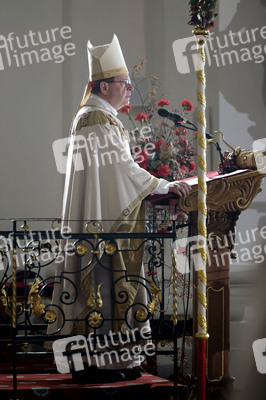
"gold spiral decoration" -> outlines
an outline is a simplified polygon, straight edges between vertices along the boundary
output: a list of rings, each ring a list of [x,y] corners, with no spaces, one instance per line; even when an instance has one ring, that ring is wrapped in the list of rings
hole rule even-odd
[[[203,71],[201,70],[199,71],[197,71],[197,79],[201,82],[204,87],[206,83],[205,80],[205,75]],[[205,97],[203,94],[204,98],[205,98]]]
[[[202,270],[198,271],[198,278],[206,287],[207,283],[207,279],[206,272]]]
[[[197,314],[198,326],[199,324],[201,328],[206,332],[207,328],[207,321],[205,317],[198,311]]]
[[[199,248],[198,251],[200,253],[201,257],[204,261],[205,262],[207,262],[207,252],[205,248]]]
[[[202,179],[198,178],[198,189],[204,193],[206,196],[207,194],[207,186],[206,184]]]
[[[198,143],[205,151],[206,149],[206,142],[205,138],[201,135],[199,135],[198,139]]]
[[[197,154],[198,172],[198,219],[197,223],[198,233],[198,237],[202,236],[203,245],[198,246],[199,257],[198,262],[198,285],[197,292],[198,296],[197,309],[197,318],[198,330],[197,335],[207,335],[207,298],[206,293],[207,277],[206,273],[207,257],[207,188],[206,177],[207,171],[206,152],[207,148],[206,133],[206,102],[205,91],[206,81],[204,69],[205,65],[205,52],[204,50],[205,42],[208,32],[201,27],[197,27],[193,32],[196,38],[197,44],[198,63],[197,80],[197,117],[198,129],[197,138],[198,150]]]
[[[205,62],[205,55],[202,45],[200,48],[199,46],[198,52],[201,59],[204,64]],[[205,79],[205,75],[204,71],[200,71],[203,72],[204,79]]]
[[[205,309],[206,307],[207,309],[207,299],[206,295],[202,293],[202,292],[198,287],[197,292],[198,299]]]
[[[199,123],[205,127],[206,127],[206,118],[204,114],[199,110],[197,110],[197,119]],[[206,100],[205,103],[206,105]]]
[[[206,217],[207,215],[207,209],[206,205],[203,201],[203,200],[199,198],[198,201],[198,207],[201,213],[205,215]]]
[[[198,90],[197,91],[197,101],[205,107],[206,107],[206,100],[204,95]]]
[[[205,172],[207,172],[207,167],[206,162],[199,154],[197,157],[198,165],[198,167],[204,171]]]
[[[198,219],[198,234],[204,237],[205,238],[207,238],[207,231],[206,227],[202,222],[202,221]]]

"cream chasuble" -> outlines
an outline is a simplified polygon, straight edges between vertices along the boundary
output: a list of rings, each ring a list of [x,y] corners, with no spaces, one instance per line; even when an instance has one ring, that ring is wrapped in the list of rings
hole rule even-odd
[[[144,200],[147,195],[154,192],[160,181],[138,165],[132,158],[126,134],[121,122],[116,118],[116,112],[111,105],[97,96],[91,95],[87,101],[86,105],[80,109],[75,118],[73,123],[69,148],[63,200],[62,223],[62,229],[70,228],[72,233],[87,233],[87,228],[93,230],[92,224],[85,225],[91,221],[100,221],[103,232],[145,232],[145,219]],[[57,319],[48,327],[48,333],[70,334],[75,333],[85,334],[84,328],[88,331],[87,316],[91,310],[103,310],[101,302],[95,297],[97,290],[104,289],[108,293],[102,302],[113,302],[112,316],[102,316],[116,319],[112,327],[114,332],[130,328],[124,323],[125,317],[132,319],[134,308],[133,303],[146,304],[142,264],[143,248],[136,252],[119,252],[112,256],[107,256],[104,251],[103,242],[96,259],[91,262],[92,250],[88,242],[82,240],[86,254],[82,257],[65,252],[64,259],[58,266],[54,283],[54,290],[51,309],[56,313]],[[102,268],[111,268],[114,282],[113,288],[107,288],[104,281],[97,287],[93,286],[94,279],[93,274],[101,274]],[[138,239],[120,239],[116,241],[119,249],[136,249],[142,241]],[[62,247],[72,248],[74,240],[63,240]],[[78,318],[84,320],[77,324],[70,320]],[[103,260],[103,266],[98,265]],[[108,326],[103,322],[103,328]],[[143,279],[142,285],[139,279]]]

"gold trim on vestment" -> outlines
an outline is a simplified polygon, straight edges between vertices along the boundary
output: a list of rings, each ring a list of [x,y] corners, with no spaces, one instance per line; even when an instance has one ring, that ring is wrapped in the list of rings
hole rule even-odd
[[[113,281],[114,283],[114,315],[113,328],[114,332],[123,331],[123,327],[127,320],[129,308],[133,305],[136,297],[141,279],[141,270],[144,250],[144,246],[142,246],[144,239],[138,238],[123,238],[115,240],[118,250],[116,254],[112,258]],[[140,202],[132,212],[131,216],[132,220],[124,220],[119,227],[118,232],[131,233],[140,233],[145,231],[145,202]]]
[[[152,182],[148,188],[146,189],[133,200],[131,204],[127,207],[117,219],[115,223],[113,225],[110,230],[110,232],[116,232],[116,231],[123,220],[125,220],[131,213],[138,204],[151,193],[152,193],[154,189],[158,186],[158,178],[154,177]]]
[[[107,113],[106,110],[97,109],[95,110],[84,112],[85,113],[79,115],[79,119],[76,126],[74,128],[74,132],[73,130],[72,134],[76,134],[76,132],[80,131],[82,128],[89,127],[96,125],[104,125],[108,124],[111,126],[115,126],[119,129],[121,136],[123,136],[127,137],[121,126],[118,121],[111,113]],[[112,132],[116,132],[113,129]]]

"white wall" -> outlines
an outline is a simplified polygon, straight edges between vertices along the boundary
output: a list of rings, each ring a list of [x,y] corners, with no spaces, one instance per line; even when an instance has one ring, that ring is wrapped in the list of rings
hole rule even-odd
[[[262,46],[262,54],[265,58],[265,32],[262,38],[259,32],[265,26],[266,6],[265,2],[260,1],[236,0],[226,0],[220,3],[219,12],[219,36],[224,44],[224,36],[228,37],[230,30],[235,33],[241,30],[244,40],[248,39],[247,31],[250,39],[245,45],[236,40],[227,49],[221,49],[221,52],[235,50],[240,55],[248,52],[244,49],[249,49],[252,60],[228,63],[228,59],[218,68],[212,67],[218,71],[220,84],[217,95],[219,99],[219,127],[225,133],[229,143],[234,147],[239,146],[250,150],[254,141],[265,137],[265,106],[266,102],[265,79],[265,59],[255,58],[253,52],[259,52],[260,48],[255,46]],[[247,211],[242,213],[237,224],[237,243],[236,250],[240,256],[231,266],[231,374],[236,377],[235,388],[244,388],[243,400],[254,397],[262,399],[260,391],[263,386],[263,376],[259,375],[256,371],[251,345],[254,340],[264,337],[266,320],[265,307],[265,291],[257,290],[264,279],[265,288],[265,255],[266,251],[265,240],[259,232],[266,224],[265,206],[266,196],[266,183],[264,179],[263,190],[255,199]],[[250,236],[249,243],[239,243],[247,241],[248,236]]]
[[[1,163],[1,196],[0,217],[18,217],[23,216],[34,217],[55,216],[59,214],[62,188],[61,181],[56,172],[51,148],[53,140],[62,134],[62,92],[63,84],[62,80],[63,64],[57,64],[50,62],[28,64],[24,67],[16,67],[14,58],[8,68],[5,50],[1,48],[1,52],[5,69],[0,71],[0,83],[1,101],[0,105]],[[14,32],[14,36],[22,36],[30,30],[35,32],[62,26],[62,1],[27,1],[21,2],[12,0],[8,2],[1,1],[2,10],[0,17],[1,35],[8,36],[9,32]]]

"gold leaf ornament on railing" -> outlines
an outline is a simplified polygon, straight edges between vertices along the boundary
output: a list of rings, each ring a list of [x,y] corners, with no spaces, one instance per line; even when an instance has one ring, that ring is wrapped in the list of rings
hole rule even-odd
[[[41,303],[41,296],[39,295],[40,285],[40,281],[37,277],[31,288],[28,295],[28,304],[30,308],[36,316],[37,316],[40,320],[43,313],[44,315],[45,311],[44,312],[45,305]]]
[[[54,311],[50,310],[45,310],[45,304],[41,303],[41,297],[39,294],[40,286],[40,282],[39,278],[36,278],[36,279],[32,286],[28,295],[28,304],[30,308],[36,316],[40,319],[44,318],[50,323],[54,322],[56,319],[56,314]]]
[[[98,308],[102,308],[103,304],[102,298],[101,296],[100,289],[103,283],[103,282],[97,286],[96,295],[95,297],[94,289],[91,283],[89,286],[89,296],[87,302],[87,304],[91,310],[94,306],[94,304],[96,304]]]
[[[5,289],[5,284],[7,280],[7,279],[6,275],[3,280],[1,289],[0,290],[0,317],[3,318],[6,316],[12,318],[12,313],[9,307],[8,298],[7,293]]]
[[[147,306],[148,310],[151,314],[155,314],[153,313],[158,310],[159,301],[160,303],[161,301],[161,292],[160,290],[155,283],[151,275],[150,275],[148,279],[149,279],[150,289],[152,295],[151,297],[151,301],[147,303]]]

